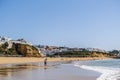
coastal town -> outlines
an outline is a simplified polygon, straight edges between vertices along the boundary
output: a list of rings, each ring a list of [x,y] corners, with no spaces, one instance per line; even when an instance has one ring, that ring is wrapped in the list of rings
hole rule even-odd
[[[94,52],[101,54],[99,53],[110,54],[112,53],[112,55],[117,56],[119,56],[119,52],[120,52],[119,50],[108,51],[96,48],[73,48],[62,46],[63,47],[59,46],[61,47],[55,46],[41,45],[34,45],[31,43],[23,39],[23,38],[15,40],[14,39],[2,36],[0,38],[0,47],[4,44],[6,43],[7,44],[7,48],[8,50],[12,48],[14,45],[15,44],[20,44],[30,46],[34,46],[32,47],[36,48],[37,52],[36,50],[37,54],[38,54],[42,57],[49,56],[54,56],[52,55],[60,56],[61,53],[65,53],[64,54],[68,52],[69,53],[74,52],[75,53],[79,53],[77,52],[81,53],[86,52],[92,53],[96,53]],[[26,50],[26,52],[24,51],[26,53],[34,53],[32,52],[33,50],[29,47],[27,47]],[[4,56],[3,55],[2,53],[4,53],[4,54],[8,52],[2,51],[0,48],[0,52],[1,54],[0,55]],[[16,55],[18,54],[13,54],[15,55]],[[11,54],[12,56],[12,53],[10,53]],[[24,54],[23,52],[22,54]],[[22,51],[22,48],[21,49]]]

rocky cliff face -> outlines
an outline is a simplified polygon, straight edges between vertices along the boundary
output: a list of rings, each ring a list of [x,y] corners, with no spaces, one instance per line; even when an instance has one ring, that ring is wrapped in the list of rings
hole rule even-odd
[[[17,55],[15,56],[20,55],[26,57],[40,57],[41,55],[38,50],[38,49],[33,46],[25,44],[13,43],[11,48],[6,48],[8,47],[8,43],[7,42],[1,45],[0,46],[0,54],[3,55],[7,56],[8,54],[10,56]]]
[[[16,51],[19,52],[17,53],[26,57],[40,57],[41,56],[38,50],[33,46],[22,44],[14,44],[16,47]]]

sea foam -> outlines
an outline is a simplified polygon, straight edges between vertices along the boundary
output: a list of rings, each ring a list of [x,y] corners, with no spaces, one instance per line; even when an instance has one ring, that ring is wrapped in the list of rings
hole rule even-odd
[[[78,64],[80,63],[75,63],[74,66],[79,67],[83,69],[96,71],[100,73],[101,73],[100,77],[97,78],[97,80],[117,80],[118,77],[119,79],[120,73],[119,75],[120,71],[120,68],[112,68],[108,67],[94,66],[80,65]]]

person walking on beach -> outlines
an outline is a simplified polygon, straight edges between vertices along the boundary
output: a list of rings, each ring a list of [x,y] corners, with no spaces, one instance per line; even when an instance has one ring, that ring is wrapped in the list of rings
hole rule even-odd
[[[45,58],[44,61],[44,66],[47,66],[47,58]]]

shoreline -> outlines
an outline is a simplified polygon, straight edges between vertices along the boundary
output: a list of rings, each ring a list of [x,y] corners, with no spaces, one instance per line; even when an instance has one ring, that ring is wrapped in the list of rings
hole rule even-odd
[[[32,63],[37,63],[39,62],[38,66],[28,66],[30,65],[26,66],[23,65],[23,67],[30,68],[36,68],[36,69],[38,68],[37,72],[40,71],[39,74],[45,69],[46,69],[45,73],[43,72],[41,73],[47,74],[49,73],[49,70],[53,75],[50,76],[57,75],[55,76],[59,76],[57,78],[61,78],[63,80],[67,80],[65,79],[72,80],[95,80],[100,76],[99,72],[88,70],[87,70],[80,68],[72,66],[70,65],[72,64],[66,64],[68,65],[64,64],[59,66],[61,67],[55,68],[53,67],[57,67],[56,66],[52,66],[53,68],[49,67],[48,67],[48,69],[47,68],[43,67],[42,68],[40,67],[39,66],[43,65],[42,63],[41,65],[39,64],[43,62],[45,58],[41,58],[29,57],[0,57],[0,65],[9,64],[17,64]],[[61,62],[65,62],[68,63],[66,62],[79,61],[98,60],[112,59],[113,58],[103,57],[93,57],[81,58],[77,58],[73,57],[75,58],[71,57],[73,58],[64,57],[54,58],[49,58],[48,56],[47,61],[48,59],[48,65],[51,66],[49,65],[54,65],[58,62],[63,63]],[[42,78],[39,77],[39,79],[47,80],[44,78],[46,78],[45,76],[41,75]],[[74,71],[76,73],[71,73]],[[56,77],[55,79],[52,80],[56,80]],[[15,73],[13,72],[12,72],[13,74]],[[23,75],[25,73],[24,71]],[[60,75],[62,77],[59,77]],[[19,65],[18,68],[19,70]],[[19,77],[21,76],[16,76]],[[11,66],[10,68],[12,68]],[[49,75],[48,77],[50,77]],[[57,71],[59,72],[56,72]]]
[[[30,63],[33,62],[31,63],[38,62],[43,62],[45,58],[35,57],[0,57],[0,64],[14,64],[18,63],[16,64],[21,63]],[[55,61],[61,62],[65,62],[78,61],[92,60],[103,60],[108,59],[112,59],[114,58],[102,57],[89,57],[81,58],[77,57],[79,58],[73,57],[69,57],[71,58],[65,57],[53,58],[47,57],[47,61],[50,62],[57,62]]]
[[[0,70],[1,74],[0,72],[0,80],[8,80],[8,79],[12,80],[12,79],[16,80],[20,79],[21,80],[33,80],[33,78],[34,76],[34,79],[39,80],[95,80],[99,77],[99,73],[94,71],[86,70],[85,70],[81,68],[76,67],[73,65],[71,64],[73,63],[68,64],[64,64],[53,66],[46,68],[43,67],[41,68],[39,63],[36,64],[38,65],[34,65],[34,62],[33,65],[19,65],[15,66],[17,65],[14,66],[14,65],[10,67],[1,69]],[[55,62],[49,62],[48,66],[49,64],[49,66],[57,63]],[[34,67],[34,66],[38,66],[39,67]],[[23,76],[27,75],[26,76],[26,77]],[[13,78],[16,77],[16,79]]]

